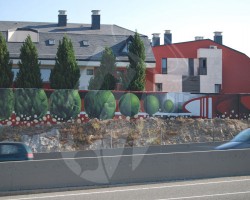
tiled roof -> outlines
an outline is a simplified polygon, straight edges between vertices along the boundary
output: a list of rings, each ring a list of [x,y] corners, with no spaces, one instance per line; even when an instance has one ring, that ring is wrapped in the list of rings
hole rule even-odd
[[[59,27],[57,23],[53,23],[35,22],[29,22],[1,21],[0,24],[0,31],[4,31],[14,29],[20,28],[27,29],[31,29],[39,31],[41,33],[66,33],[71,34],[69,33],[89,35],[93,34],[98,35],[133,35],[134,33],[133,31],[120,27],[116,25],[106,25],[102,24],[100,30],[95,30],[91,29],[91,24],[86,24],[68,23],[66,27]]]
[[[90,24],[69,24],[65,27],[60,27],[54,23],[28,22],[22,22],[0,21],[0,30],[5,36],[7,38],[7,30],[26,29],[30,29],[38,31],[39,35],[39,43],[35,43],[38,50],[40,60],[41,59],[54,59],[56,55],[57,49],[59,42],[65,34],[70,38],[73,44],[75,52],[76,58],[79,60],[100,60],[102,52],[105,47],[111,47],[114,53],[117,57],[117,61],[128,61],[128,57],[122,53],[122,48],[126,45],[126,41],[131,35],[133,36],[135,32],[129,30],[115,25],[101,25],[100,30],[92,30]],[[155,60],[150,43],[147,36],[143,35],[140,35],[144,43],[146,51],[146,62],[155,62]],[[9,42],[8,47],[11,58],[19,58],[20,48],[23,43]],[[55,40],[55,45],[48,45],[49,38]],[[89,46],[83,46],[81,42],[84,40],[88,41]]]

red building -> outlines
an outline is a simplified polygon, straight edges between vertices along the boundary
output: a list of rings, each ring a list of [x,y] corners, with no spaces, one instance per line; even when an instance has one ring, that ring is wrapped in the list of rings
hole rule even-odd
[[[214,41],[209,39],[204,39],[201,37],[196,37],[195,41],[172,44],[172,36],[169,30],[165,32],[164,39],[164,45],[160,45],[159,34],[154,34],[152,44],[156,61],[155,76],[155,90],[159,90],[167,92],[186,92],[209,93],[250,93],[250,58],[246,55],[222,44],[222,37],[221,32],[215,32]]]

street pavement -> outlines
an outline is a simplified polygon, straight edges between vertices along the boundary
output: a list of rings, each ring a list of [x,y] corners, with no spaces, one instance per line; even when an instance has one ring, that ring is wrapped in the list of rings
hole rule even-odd
[[[188,180],[172,182],[153,183],[141,185],[128,185],[104,188],[88,189],[79,190],[73,191],[65,191],[50,193],[43,193],[26,195],[12,196],[8,196],[0,197],[0,200],[37,200],[41,199],[56,200],[98,200],[102,199],[109,200],[175,200],[188,200],[186,199],[194,200],[198,199],[205,200],[250,200],[250,176],[243,176],[241,177],[232,177],[196,180]]]

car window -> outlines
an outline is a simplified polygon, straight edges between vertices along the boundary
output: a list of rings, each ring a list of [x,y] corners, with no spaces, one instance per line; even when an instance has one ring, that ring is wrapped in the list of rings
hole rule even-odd
[[[250,140],[250,129],[247,129],[242,131],[236,136],[235,137],[232,141],[235,142],[249,142]]]
[[[7,145],[1,145],[0,148],[1,150],[0,151],[2,155],[14,154],[18,153],[18,147],[14,145],[10,145],[6,144]]]

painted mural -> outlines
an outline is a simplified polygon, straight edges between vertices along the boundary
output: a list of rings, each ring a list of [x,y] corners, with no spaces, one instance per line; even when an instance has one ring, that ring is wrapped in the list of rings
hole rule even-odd
[[[132,92],[110,91],[95,91],[61,90],[27,89],[0,89],[0,125],[17,126],[17,125],[30,126],[46,124],[58,124],[66,122],[72,122],[83,123],[93,118],[97,118],[101,120],[112,119],[133,119],[144,118],[154,116],[166,118],[169,117],[180,117],[215,118],[250,119],[250,94],[233,94],[227,95],[205,94],[179,93],[149,92]]]

